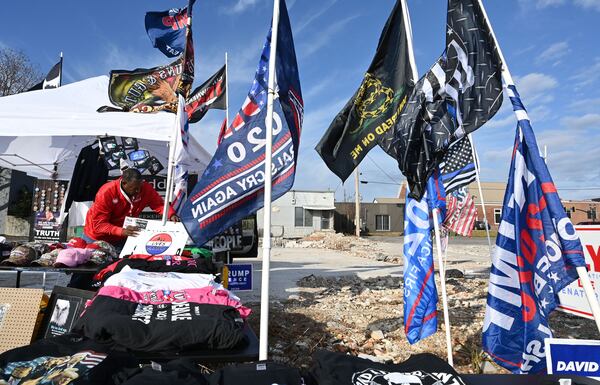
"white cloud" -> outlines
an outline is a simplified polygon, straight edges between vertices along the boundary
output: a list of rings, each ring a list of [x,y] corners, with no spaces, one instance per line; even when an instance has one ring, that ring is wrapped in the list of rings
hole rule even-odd
[[[562,125],[568,130],[584,130],[593,129],[600,130],[600,114],[591,113],[581,116],[574,116],[566,117],[561,120]]]
[[[550,6],[554,6],[561,5],[565,3],[565,0],[537,0],[536,5],[537,8],[545,8]]]
[[[323,14],[333,6],[338,0],[330,0],[327,4],[318,6],[318,11],[311,15],[310,15],[299,22],[297,27],[295,29],[295,35],[299,34],[309,25]]]
[[[590,85],[597,81],[600,77],[600,57],[595,58],[595,62],[580,69],[576,71],[576,74],[569,79],[576,81],[576,89]]]
[[[536,102],[538,106],[543,103],[547,103],[553,100],[553,95],[549,92],[558,86],[558,81],[552,76],[541,73],[531,73],[521,77],[515,77],[515,83],[519,92],[521,95],[526,106]]]
[[[351,21],[358,17],[360,15],[353,15],[337,21],[331,24],[325,29],[321,30],[316,33],[312,39],[306,39],[309,41],[298,48],[301,52],[303,57],[307,57],[313,54],[329,43],[332,37],[339,32]]]
[[[600,98],[589,98],[585,99],[581,99],[571,103],[568,107],[572,110],[585,112],[592,111],[596,111],[600,110]]]
[[[580,6],[584,8],[585,9],[592,9],[598,11],[600,11],[600,0],[574,0],[575,4]]]
[[[229,12],[236,13],[241,13],[254,6],[258,3],[258,0],[237,0],[235,4],[232,6],[225,8],[224,10]]]
[[[561,41],[563,42],[558,42],[551,45],[538,56],[536,60],[536,64],[544,64],[550,62],[554,65],[559,64],[564,57],[570,52],[569,44],[565,41]]]

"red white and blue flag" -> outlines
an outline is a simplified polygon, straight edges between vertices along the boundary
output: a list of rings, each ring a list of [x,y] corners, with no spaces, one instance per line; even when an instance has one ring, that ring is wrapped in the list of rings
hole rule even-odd
[[[189,234],[196,244],[200,245],[205,243],[245,217],[255,212],[263,206],[265,173],[265,142],[269,57],[271,46],[271,32],[269,32],[250,91],[241,109],[225,132],[213,158],[184,205],[180,216]],[[284,0],[280,0],[280,15],[275,70],[276,79],[273,108],[272,187],[272,200],[277,199],[293,186],[303,115],[303,105],[292,33],[288,15]]]
[[[547,317],[558,305],[558,293],[577,278],[576,267],[585,266],[581,243],[570,220],[566,214],[546,165],[540,154],[531,124],[516,88],[510,84],[507,91],[518,119],[518,123],[508,182],[490,275],[488,298],[483,330],[483,348],[498,364],[514,373],[525,374],[545,372],[546,364],[544,339],[552,336]]]
[[[404,259],[404,319],[405,331],[408,341],[413,344],[437,332],[437,302],[438,298],[434,275],[434,265],[431,232],[433,228],[432,210],[437,209],[441,212],[438,216],[439,225],[444,219],[446,202],[445,204],[446,193],[437,169],[427,182],[425,194],[420,201],[411,197],[407,188],[405,211],[405,232],[403,249]]]
[[[189,130],[188,115],[185,108],[185,100],[182,95],[178,95],[177,125],[178,125],[174,143],[174,161],[175,165],[173,170],[174,192],[172,206],[173,210],[179,215],[184,203],[187,198],[188,179],[189,175],[186,161],[187,162],[189,158],[188,152],[189,138]]]

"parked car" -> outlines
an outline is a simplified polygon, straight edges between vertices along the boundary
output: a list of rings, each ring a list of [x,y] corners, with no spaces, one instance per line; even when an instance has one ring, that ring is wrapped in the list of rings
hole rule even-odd
[[[485,221],[481,220],[483,221],[476,220],[474,224],[474,229],[477,230],[484,230],[486,229],[485,225]],[[488,222],[487,225],[488,230],[492,229],[491,228],[491,226]]]

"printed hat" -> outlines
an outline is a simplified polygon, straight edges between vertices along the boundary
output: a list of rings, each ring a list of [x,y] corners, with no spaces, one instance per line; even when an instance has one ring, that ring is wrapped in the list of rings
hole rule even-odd
[[[69,249],[60,250],[54,264],[55,267],[63,267],[61,266],[75,267],[79,265],[84,264],[88,262],[94,250],[92,249],[71,248]]]
[[[79,237],[74,237],[76,238],[72,238],[67,244],[67,247],[70,248],[85,248],[87,244],[87,242],[81,238]]]
[[[4,265],[13,266],[28,266],[37,256],[36,252],[33,248],[26,246],[21,245],[16,247],[12,250],[11,250],[9,258],[1,262],[0,264]]]
[[[61,249],[59,248],[53,250],[48,253],[43,254],[41,257],[31,262],[31,265],[34,266],[50,267],[54,264]]]

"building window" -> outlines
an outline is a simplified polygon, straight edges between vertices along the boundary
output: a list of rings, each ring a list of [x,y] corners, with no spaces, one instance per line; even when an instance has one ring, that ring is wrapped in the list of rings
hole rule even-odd
[[[502,211],[501,209],[494,209],[494,223],[498,225],[501,221],[501,217]]]
[[[325,210],[321,212],[321,229],[330,229],[330,224],[331,212],[326,210]]]
[[[313,215],[310,211],[305,209],[301,207],[295,207],[295,227],[312,227],[313,225]]]
[[[388,215],[376,215],[376,224],[375,222],[376,227],[376,231],[390,231],[390,216]]]

